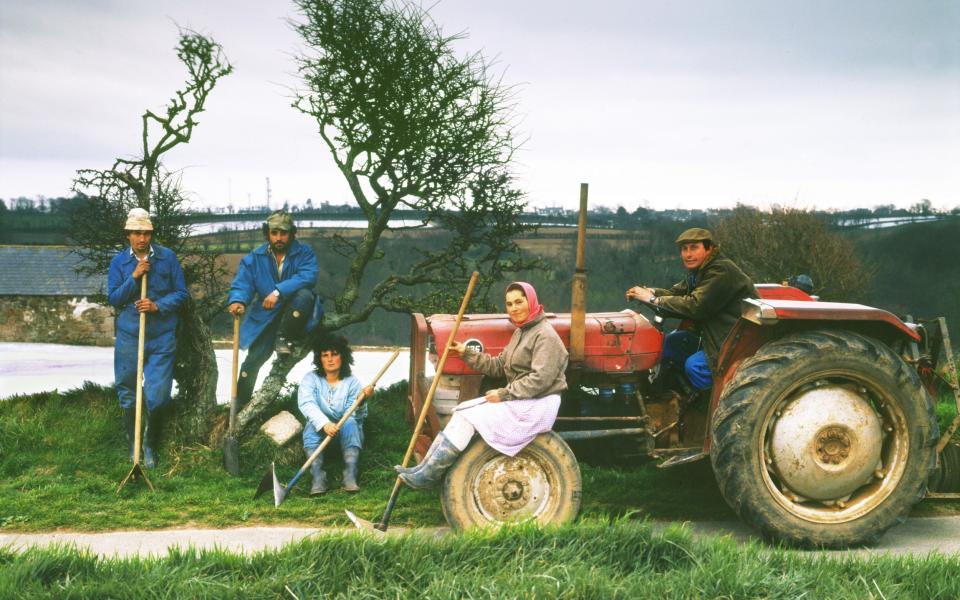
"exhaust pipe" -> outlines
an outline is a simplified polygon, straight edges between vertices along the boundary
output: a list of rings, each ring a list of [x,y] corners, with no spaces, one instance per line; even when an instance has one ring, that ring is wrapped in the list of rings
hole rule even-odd
[[[572,284],[571,303],[571,317],[569,360],[571,368],[578,369],[582,367],[584,359],[585,332],[586,292],[585,244],[588,190],[588,183],[580,183],[580,204],[578,222],[576,254],[576,266]]]

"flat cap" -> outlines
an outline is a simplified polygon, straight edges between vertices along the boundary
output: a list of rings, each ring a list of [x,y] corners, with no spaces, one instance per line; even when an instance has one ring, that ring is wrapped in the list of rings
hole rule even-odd
[[[278,210],[269,215],[266,221],[266,225],[272,230],[287,231],[291,231],[293,228],[293,221],[291,216],[286,212],[282,210]]]
[[[676,240],[675,243],[679,245],[680,244],[696,242],[711,241],[713,240],[711,232],[709,230],[702,228],[690,228],[681,233]]]
[[[125,231],[152,231],[153,227],[148,212],[141,208],[134,208],[129,211],[124,228]]]

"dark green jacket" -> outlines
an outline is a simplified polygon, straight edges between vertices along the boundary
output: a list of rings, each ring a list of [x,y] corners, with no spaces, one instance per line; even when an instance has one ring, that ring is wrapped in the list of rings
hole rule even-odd
[[[725,338],[741,314],[741,301],[745,298],[759,298],[758,294],[751,279],[733,262],[719,253],[718,249],[713,251],[694,274],[668,289],[654,288],[660,306],[685,316],[694,322],[701,337],[711,369],[715,369],[720,348]]]

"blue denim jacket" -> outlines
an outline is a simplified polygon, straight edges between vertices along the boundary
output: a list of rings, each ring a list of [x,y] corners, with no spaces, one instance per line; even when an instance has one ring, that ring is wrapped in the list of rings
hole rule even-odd
[[[149,258],[151,266],[148,276],[147,297],[156,303],[160,312],[149,314],[146,336],[152,338],[163,335],[174,335],[178,321],[177,310],[188,298],[183,272],[175,254],[167,248],[156,244],[151,244],[152,254]],[[107,292],[108,300],[119,312],[116,323],[118,332],[139,335],[139,315],[134,304],[140,297],[140,282],[132,278],[132,274],[138,263],[129,246],[113,258],[108,271]]]
[[[258,338],[261,333],[282,311],[282,303],[288,298],[301,289],[314,289],[319,271],[315,254],[310,246],[295,239],[291,244],[283,263],[283,269],[278,278],[275,258],[268,250],[269,244],[263,244],[242,259],[238,272],[232,283],[228,298],[228,304],[238,302],[248,306],[245,318],[241,326],[240,339],[240,347],[246,349]],[[280,302],[271,310],[264,309],[261,301],[275,290],[280,291]],[[317,312],[322,313],[322,306],[317,301],[312,322],[318,320]]]

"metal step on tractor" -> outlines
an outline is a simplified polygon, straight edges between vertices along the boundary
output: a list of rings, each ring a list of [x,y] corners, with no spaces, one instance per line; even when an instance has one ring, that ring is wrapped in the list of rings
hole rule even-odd
[[[547,316],[570,350],[569,384],[554,431],[542,434],[514,458],[500,455],[477,437],[447,474],[442,487],[442,508],[449,523],[456,529],[533,518],[546,524],[573,521],[580,506],[581,482],[578,460],[566,442],[610,438],[630,441],[635,452],[662,461],[658,466],[668,468],[709,457],[722,497],[741,518],[768,539],[799,546],[842,547],[873,543],[890,527],[904,520],[914,504],[928,495],[928,488],[957,491],[960,486],[960,449],[950,441],[960,422],[959,415],[940,436],[934,408],[938,387],[951,389],[960,414],[960,393],[945,318],[919,322],[860,304],[821,302],[795,287],[758,284],[759,299],[744,299],[741,317],[723,343],[711,391],[698,394],[683,386],[660,392],[651,383],[658,370],[666,318],[677,317],[649,304],[649,317],[632,310],[587,314],[584,309],[583,231],[581,227],[572,313]],[[408,417],[418,416],[431,382],[424,373],[427,359],[435,363],[452,329],[455,315],[412,315]],[[453,355],[447,360],[417,448],[421,454],[458,404],[496,386]],[[455,338],[495,356],[507,344],[514,328],[503,314],[474,314],[465,316]],[[935,497],[960,497],[950,493],[930,493]]]

